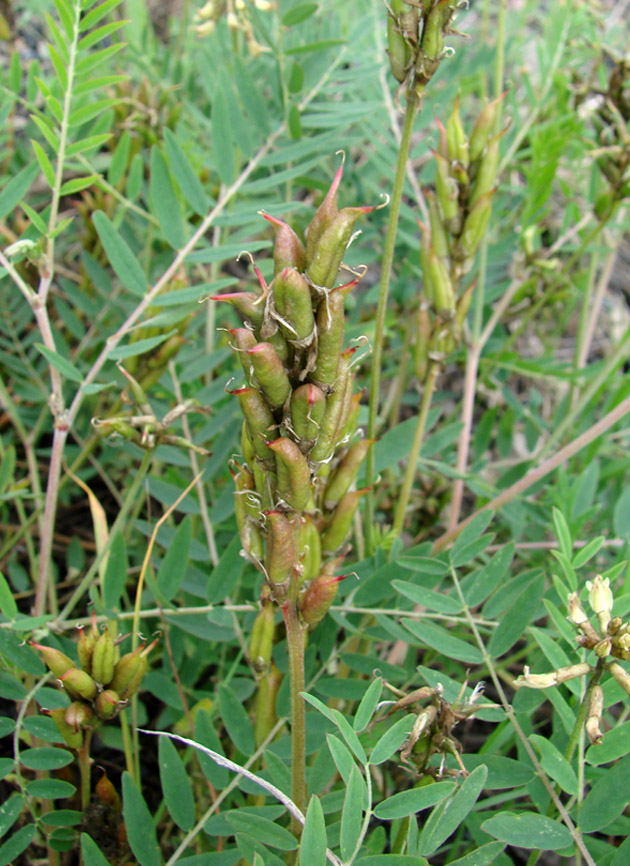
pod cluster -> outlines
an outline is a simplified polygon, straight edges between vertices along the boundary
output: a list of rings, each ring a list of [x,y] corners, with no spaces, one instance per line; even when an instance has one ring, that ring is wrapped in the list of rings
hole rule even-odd
[[[274,279],[268,286],[255,264],[260,289],[221,295],[213,298],[234,305],[243,320],[242,327],[230,329],[230,343],[242,367],[244,385],[229,392],[239,401],[244,419],[241,435],[243,461],[233,463],[236,517],[244,553],[264,574],[263,607],[252,637],[251,659],[262,670],[269,662],[274,615],[267,610],[267,600],[282,606],[287,602],[291,581],[299,582],[302,620],[311,626],[321,619],[332,602],[339,581],[334,574],[363,491],[351,489],[370,443],[364,439],[355,439],[360,395],[353,394],[353,348],[344,349],[344,300],[366,272],[352,272],[341,263],[359,218],[374,207],[338,207],[337,195],[343,169],[342,165],[308,228],[305,244],[287,224],[265,213],[261,214],[275,228]],[[338,286],[340,269],[350,279]]]
[[[79,749],[83,744],[83,731],[115,717],[133,695],[137,692],[147,668],[147,657],[155,642],[148,647],[143,646],[120,657],[118,647],[108,627],[100,633],[94,620],[88,635],[82,628],[77,648],[79,667],[69,656],[54,648],[31,642],[71,700],[68,707],[48,711],[68,746]]]
[[[435,190],[425,190],[429,213],[429,226],[421,224],[422,238],[420,254],[423,277],[423,289],[418,316],[415,358],[416,374],[421,381],[425,380],[430,360],[439,361],[460,341],[464,321],[471,303],[474,284],[465,291],[459,292],[461,280],[472,268],[475,252],[486,230],[490,216],[500,156],[500,140],[505,131],[493,133],[501,97],[484,107],[469,137],[465,132],[459,111],[459,98],[445,126],[438,121],[439,132],[438,147],[432,151],[436,165]]]
[[[462,35],[452,28],[452,22],[456,12],[461,4],[459,0],[390,0],[388,21],[388,52],[392,74],[404,88],[410,80],[420,94],[435,72],[446,52],[445,45],[445,36],[451,34]]]

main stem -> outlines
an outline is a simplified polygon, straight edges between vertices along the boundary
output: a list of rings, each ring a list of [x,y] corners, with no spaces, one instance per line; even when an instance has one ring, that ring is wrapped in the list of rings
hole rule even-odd
[[[413,84],[407,89],[407,99],[402,134],[399,149],[390,209],[390,215],[384,247],[375,328],[375,332],[369,402],[368,439],[375,439],[377,431],[378,409],[387,301],[392,269],[395,246],[407,161],[410,149],[412,131],[416,113],[420,105],[420,98]],[[374,495],[371,489],[366,496],[366,555],[373,553],[375,545],[374,534]],[[375,459],[374,450],[371,446],[367,454],[366,469],[367,487],[373,487],[375,479]]]
[[[396,538],[401,534],[419,457],[426,426],[427,418],[439,370],[439,366],[436,362],[432,362],[426,380],[413,441],[400,494],[396,506],[392,532]]]
[[[292,777],[291,794],[293,802],[304,813],[306,805],[306,768],[305,707],[301,694],[305,689],[304,666],[304,630],[299,620],[297,605],[297,581],[293,580],[289,599],[283,610],[286,627],[288,650],[291,705],[291,728],[292,754],[291,773]],[[303,826],[292,816],[291,823],[291,830],[296,837],[300,838]]]

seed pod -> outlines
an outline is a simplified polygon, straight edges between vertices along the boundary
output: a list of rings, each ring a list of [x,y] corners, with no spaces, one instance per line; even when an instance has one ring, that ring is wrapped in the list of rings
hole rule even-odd
[[[587,717],[585,725],[586,731],[591,745],[600,745],[603,738],[603,734],[600,728],[604,703],[604,695],[602,687],[599,684],[592,687]]]
[[[284,268],[274,281],[274,302],[276,310],[281,318],[278,319],[280,327],[288,341],[302,341],[312,336],[314,325],[314,320],[311,295],[307,282],[297,270],[290,268]]]
[[[446,128],[439,118],[437,116],[435,120],[438,127],[438,146],[437,151],[445,160],[449,161],[448,136]]]
[[[275,628],[274,619],[274,605],[268,601],[260,610],[253,624],[249,646],[249,657],[252,665],[257,673],[263,673],[270,665]]]
[[[267,342],[263,342],[246,351],[246,355],[251,361],[256,378],[270,406],[274,409],[283,406],[291,391],[288,375],[275,349]]]
[[[430,277],[429,260],[429,255],[432,243],[431,231],[421,223],[419,223],[422,233],[421,238],[420,255],[420,259],[423,276],[423,287],[422,294],[425,300],[431,305],[434,301],[434,292]]]
[[[114,675],[110,684],[110,690],[116,691],[122,700],[129,698],[128,689],[130,684],[134,679],[139,671],[143,668],[143,662],[146,671],[146,660],[142,658],[140,654],[142,647],[141,647],[122,656],[115,666]]]
[[[289,439],[282,437],[272,442],[268,442],[268,447],[275,453],[278,478],[278,495],[291,507],[298,511],[304,510],[311,496],[310,485],[310,471],[305,457],[295,443]]]
[[[107,627],[96,642],[92,658],[92,676],[98,684],[107,685],[111,682],[114,672],[115,644]]]
[[[469,154],[471,162],[476,162],[481,158],[495,125],[498,114],[500,103],[505,98],[505,93],[499,97],[486,105],[481,112],[473,130],[470,139]]]
[[[104,805],[110,806],[115,811],[121,811],[121,800],[114,786],[107,776],[103,769],[103,774],[95,786],[95,793],[99,801]]]
[[[257,389],[251,388],[243,388],[230,392],[238,397],[242,412],[247,422],[249,438],[255,453],[260,459],[271,459],[273,455],[266,443],[269,438],[270,431],[275,427],[275,420],[265,399]]]
[[[47,710],[46,713],[53,721],[57,729],[67,745],[71,748],[76,749],[80,749],[83,744],[83,733],[74,729],[74,727],[68,724],[65,718],[66,708],[59,708],[52,710]]]
[[[236,354],[244,372],[248,386],[252,386],[255,382],[253,370],[250,360],[246,354],[247,350],[251,349],[257,344],[257,340],[253,332],[247,328],[236,328],[229,331],[233,341],[231,345]]]
[[[361,490],[348,493],[340,500],[322,537],[322,551],[324,556],[330,555],[336,551],[345,541],[352,525],[352,521],[361,497],[367,492],[367,488]]]
[[[469,143],[463,127],[459,110],[459,96],[456,96],[454,109],[447,122],[447,136],[449,157],[453,161],[459,162],[466,169],[469,164]]]
[[[351,350],[342,353],[339,359],[338,374],[335,381],[333,392],[328,396],[320,427],[320,432],[316,443],[313,447],[309,456],[312,461],[324,461],[329,459],[342,433],[347,419],[352,408],[352,387],[353,379],[350,368],[351,358],[355,350]]]
[[[46,665],[56,678],[59,679],[70,670],[76,667],[75,662],[62,652],[56,649],[30,641],[31,646],[40,652]]]
[[[310,447],[316,440],[319,433],[320,425],[325,409],[326,399],[321,389],[312,384],[306,384],[299,387],[292,392],[290,406],[291,425],[299,441],[300,446]]]
[[[456,299],[450,275],[447,267],[436,253],[433,247],[430,247],[428,262],[430,276],[434,299],[433,304],[436,313],[441,319],[448,320],[454,316],[456,309]]]
[[[443,157],[436,151],[432,151],[436,161],[436,190],[446,226],[453,234],[457,235],[461,227],[461,217],[458,196],[458,185],[451,175],[448,160]]]
[[[356,432],[358,426],[358,422],[360,411],[360,402],[362,398],[362,392],[352,394],[349,407],[348,418],[341,434],[341,438],[350,437]]]
[[[480,196],[479,196],[466,217],[458,243],[457,258],[464,261],[472,258],[486,231],[491,213],[491,202],[497,188],[495,188]]]
[[[308,268],[313,259],[319,239],[324,231],[330,224],[338,212],[337,199],[338,188],[343,174],[343,161],[337,171],[326,195],[315,214],[307,230],[305,259],[306,267]]]
[[[339,360],[344,338],[344,297],[336,292],[331,292],[321,300],[317,308],[316,321],[318,335],[316,364],[310,375],[313,381],[320,385],[329,386],[335,382],[339,364]]]
[[[303,244],[295,232],[284,222],[260,210],[261,216],[273,225],[276,233],[274,248],[274,275],[278,274],[287,267],[303,271],[305,266],[305,252]]]
[[[82,698],[88,701],[93,700],[97,692],[97,687],[96,683],[92,677],[84,671],[75,667],[67,671],[59,678],[62,683],[64,688],[72,698],[78,699]]]
[[[320,573],[321,565],[321,546],[320,533],[312,516],[306,515],[303,520],[300,527],[300,553],[299,557],[302,568],[301,581],[311,580]]]
[[[418,310],[417,319],[416,336],[414,350],[414,371],[416,376],[421,383],[424,381],[428,372],[429,355],[429,351],[432,329],[432,325],[431,318],[428,307],[421,303]]]
[[[236,308],[240,312],[244,319],[250,323],[254,329],[259,329],[263,323],[263,315],[264,311],[260,296],[252,292],[237,292],[235,293],[227,293],[220,295],[210,296],[209,300],[227,302]]]
[[[322,234],[317,243],[315,251],[307,272],[309,278],[315,286],[330,288],[334,285],[342,260],[352,236],[356,220],[362,215],[373,211],[375,206],[345,208],[338,212],[330,224]]]
[[[79,627],[79,640],[77,646],[77,652],[81,668],[91,675],[92,654],[99,635],[96,623],[96,618],[93,611],[92,618],[92,625],[89,633],[86,636],[84,627]]]
[[[500,140],[506,130],[502,130],[490,139],[484,154],[480,161],[468,207],[473,208],[475,204],[484,194],[488,193],[494,188],[500,159]]]
[[[284,677],[272,661],[267,673],[259,680],[256,698],[255,721],[255,742],[258,747],[264,742],[277,722],[276,701]]]
[[[114,717],[118,711],[120,702],[120,698],[117,692],[111,689],[108,689],[101,692],[98,696],[95,702],[95,708],[99,717],[104,720],[108,720]]]
[[[608,664],[608,670],[619,685],[625,690],[628,695],[630,695],[630,674],[621,666],[615,662]]]
[[[410,9],[402,0],[393,0],[391,7],[392,14],[388,15],[387,28],[388,53],[392,73],[397,81],[401,83],[405,81],[411,66],[413,58],[407,30],[411,27],[411,31],[417,38],[418,22],[418,14],[417,9],[413,8],[408,12],[404,11]],[[415,16],[415,27],[412,21]]]
[[[267,545],[266,570],[270,582],[274,584],[282,584],[288,580],[295,563],[295,528],[283,513],[276,511],[266,512],[268,530],[267,531]]]
[[[442,218],[436,197],[432,191],[428,190],[425,193],[425,197],[428,203],[431,231],[430,240],[438,256],[448,260],[450,253],[448,236]]]
[[[254,465],[256,454],[250,436],[248,425],[246,421],[244,421],[241,430],[241,450],[246,463],[250,466]]]
[[[377,440],[363,439],[354,443],[340,462],[328,481],[324,495],[324,507],[330,510],[334,508],[341,498],[345,495],[356,478],[360,467],[370,447]]]
[[[258,521],[260,517],[260,503],[259,498],[256,493],[256,489],[254,476],[246,466],[239,467],[239,472],[235,479],[237,490],[241,492],[241,497],[244,501],[247,515],[254,521]]]
[[[430,78],[436,70],[444,48],[443,20],[442,16],[444,3],[449,0],[438,0],[431,10],[426,18],[422,36],[421,47],[424,55],[422,67],[426,77]]]
[[[65,710],[65,722],[77,732],[80,728],[89,727],[93,717],[93,713],[91,707],[86,703],[74,701]]]
[[[302,620],[309,626],[314,626],[324,618],[336,596],[339,582],[344,579],[345,575],[334,577],[326,575],[318,575],[311,583],[306,591],[299,599],[299,607]]]

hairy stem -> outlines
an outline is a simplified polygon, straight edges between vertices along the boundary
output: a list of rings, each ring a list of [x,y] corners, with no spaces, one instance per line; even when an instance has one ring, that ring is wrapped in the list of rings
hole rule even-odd
[[[427,418],[432,399],[439,370],[439,365],[432,361],[424,385],[424,389],[413,442],[410,451],[402,487],[396,505],[392,532],[397,537],[401,534],[403,527],[406,511],[409,501],[425,431]]]
[[[368,438],[375,439],[377,430],[378,408],[388,292],[391,277],[395,246],[407,161],[410,149],[414,120],[421,101],[412,85],[407,92],[407,100],[390,207],[390,214],[383,252],[382,267],[376,316],[369,403]],[[371,490],[366,497],[366,551],[368,556],[374,551],[374,497]],[[366,463],[366,482],[368,487],[373,486],[375,478],[375,456],[373,446],[368,451]]]
[[[283,610],[285,621],[288,647],[291,703],[291,746],[292,750],[291,769],[291,796],[294,803],[301,811],[305,811],[307,799],[306,784],[306,767],[305,708],[301,692],[305,691],[304,668],[304,647],[305,637],[304,630],[299,620],[297,606],[297,580],[292,580],[293,586],[290,598]],[[291,823],[291,830],[298,839],[302,831],[302,825],[292,816]]]

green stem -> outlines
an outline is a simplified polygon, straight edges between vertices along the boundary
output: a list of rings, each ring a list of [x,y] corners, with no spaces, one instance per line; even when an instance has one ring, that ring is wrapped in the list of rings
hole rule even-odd
[[[390,216],[384,246],[379,294],[376,316],[369,404],[368,439],[375,439],[377,430],[378,408],[388,291],[391,277],[395,246],[407,161],[409,154],[414,121],[421,102],[413,84],[407,91],[407,100],[402,133],[399,149],[390,209]],[[373,553],[375,544],[374,525],[374,496],[371,490],[366,497],[366,552],[368,556]],[[366,470],[367,487],[372,487],[375,479],[375,456],[373,446],[367,453]]]
[[[397,538],[401,534],[404,522],[406,510],[408,505],[426,426],[427,418],[432,399],[439,370],[439,365],[433,361],[430,366],[425,384],[420,410],[418,417],[414,438],[410,452],[402,486],[396,506],[392,531],[393,535]]]
[[[90,749],[92,734],[92,729],[86,729],[84,733],[83,744],[79,752],[79,760],[81,784],[81,806],[82,812],[86,810],[90,804],[91,798],[91,774]]]
[[[300,693],[305,690],[304,669],[304,631],[299,619],[297,605],[297,581],[294,580],[289,599],[283,611],[285,619],[288,647],[291,703],[292,777],[291,789],[293,802],[304,813],[307,799],[306,784],[306,750],[305,727],[305,710],[304,701]],[[293,816],[291,822],[291,830],[298,839],[301,834],[302,826]]]

